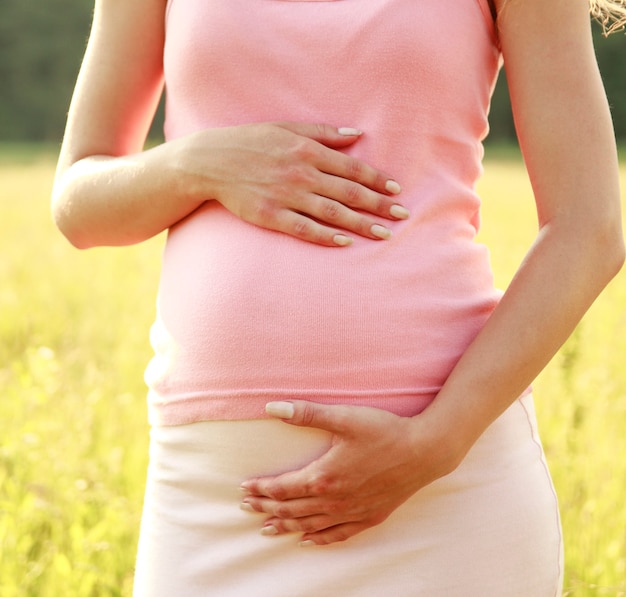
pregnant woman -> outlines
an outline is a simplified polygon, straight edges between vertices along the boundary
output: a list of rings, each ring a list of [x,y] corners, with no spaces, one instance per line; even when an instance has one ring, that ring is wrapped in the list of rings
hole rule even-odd
[[[530,384],[563,343],[594,299],[620,268],[624,259],[616,154],[610,117],[592,46],[587,0],[366,0],[97,0],[92,32],[70,110],[54,191],[53,210],[58,227],[76,247],[133,244],[168,230],[152,342],[155,354],[147,369],[151,431],[150,462],[134,589],[136,597],[282,596],[555,597],[562,582],[562,543],[557,503],[536,428]],[[518,133],[536,198],[539,233],[506,293],[495,290],[487,249],[475,241],[480,219],[475,183],[479,179],[491,92],[502,62],[506,67]],[[163,87],[166,94],[165,143],[144,151],[143,145]],[[621,2],[593,0],[592,13],[606,23],[626,17]]]

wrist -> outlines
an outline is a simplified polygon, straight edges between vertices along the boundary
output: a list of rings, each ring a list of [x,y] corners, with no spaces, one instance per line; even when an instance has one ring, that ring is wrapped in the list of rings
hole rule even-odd
[[[411,430],[410,443],[416,456],[422,463],[426,454],[430,458],[433,469],[439,472],[439,477],[444,476],[454,471],[463,460],[473,443],[455,429],[454,423],[441,416],[439,409],[434,409],[434,402],[422,412],[411,419]]]
[[[193,136],[167,142],[148,151],[154,152],[152,159],[154,172],[163,179],[162,184],[169,189],[170,195],[183,210],[190,212],[210,197],[206,182],[206,174],[202,171],[201,164],[196,164],[202,153],[193,141]]]

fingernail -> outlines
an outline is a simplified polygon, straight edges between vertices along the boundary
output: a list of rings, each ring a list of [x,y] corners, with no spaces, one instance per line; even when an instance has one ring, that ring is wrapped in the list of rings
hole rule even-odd
[[[310,540],[306,540],[298,543],[298,546],[301,547],[309,547],[314,546],[316,545],[314,541]]]
[[[344,235],[338,234],[333,237],[333,242],[339,246],[348,246],[352,244],[353,243],[353,239]]]
[[[261,535],[268,536],[273,536],[277,534],[278,534],[278,530],[273,525],[269,525],[261,528]]]
[[[359,130],[354,128],[348,127],[341,127],[337,130],[339,134],[345,136],[360,136],[363,132]]]
[[[407,209],[399,205],[395,204],[390,207],[390,215],[399,219],[406,219],[410,217],[410,213]]]
[[[288,402],[276,401],[278,402],[273,402],[267,403],[265,409],[266,413],[272,416],[284,419],[291,419],[294,414],[294,407],[292,403]]]
[[[398,194],[402,191],[400,186],[396,181],[392,180],[388,180],[385,185],[385,189],[390,193],[394,194]]]
[[[255,511],[251,504],[250,504],[246,502],[242,502],[241,504],[240,502],[240,509],[247,512],[255,512]]]
[[[370,229],[371,233],[375,236],[381,239],[387,240],[392,237],[392,232],[388,229],[378,224],[374,224]]]

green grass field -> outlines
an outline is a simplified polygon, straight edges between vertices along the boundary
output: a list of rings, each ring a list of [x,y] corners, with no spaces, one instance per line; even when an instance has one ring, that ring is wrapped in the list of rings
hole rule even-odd
[[[148,332],[153,317],[162,238],[137,247],[79,252],[68,245],[52,225],[47,204],[55,164],[52,153],[0,147],[0,596],[5,597],[78,597],[130,595],[147,455],[147,431],[143,369],[149,357]],[[612,283],[534,387],[544,442],[561,503],[566,546],[565,594],[577,597],[626,595],[626,275],[622,274]],[[498,284],[505,286],[534,234],[535,222],[529,186],[519,159],[510,154],[488,156],[481,190],[484,200],[482,240],[491,247]]]

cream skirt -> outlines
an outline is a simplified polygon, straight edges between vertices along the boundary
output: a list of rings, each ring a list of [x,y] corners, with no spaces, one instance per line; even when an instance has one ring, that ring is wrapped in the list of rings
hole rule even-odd
[[[531,395],[514,403],[483,435],[457,470],[420,491],[381,524],[342,543],[316,547],[299,547],[297,534],[265,537],[259,533],[265,515],[241,511],[239,484],[251,476],[280,473],[307,463],[328,448],[328,435],[321,431],[294,427],[276,420],[203,422],[173,427],[152,428],[150,462],[133,597],[323,597],[555,597],[560,595],[562,578],[562,544],[557,501],[537,434]]]

